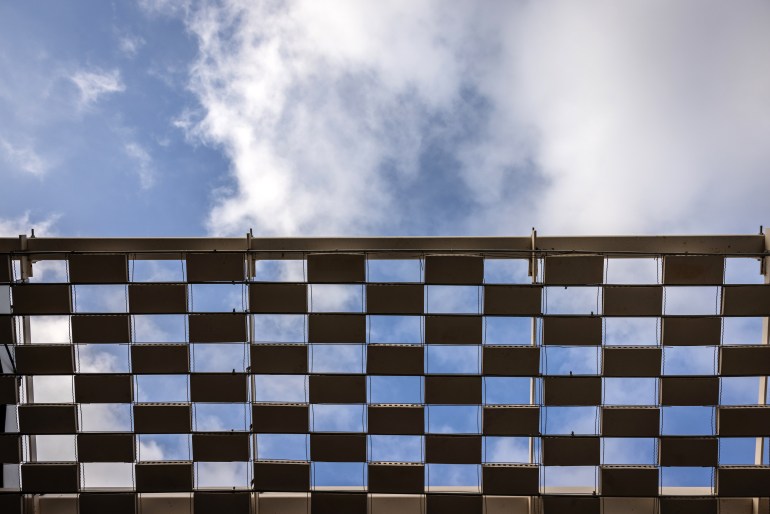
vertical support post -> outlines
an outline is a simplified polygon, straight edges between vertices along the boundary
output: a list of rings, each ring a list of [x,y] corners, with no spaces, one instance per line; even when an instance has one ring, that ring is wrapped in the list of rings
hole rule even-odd
[[[757,437],[755,445],[755,465],[762,465],[765,449],[765,437]],[[759,380],[758,405],[767,405],[767,376],[760,376]],[[764,284],[770,284],[770,257],[764,255],[761,259],[760,273],[764,275]],[[770,344],[770,318],[764,317],[762,327],[762,337],[761,344]],[[764,229],[764,252],[770,251],[770,229]],[[752,498],[752,510],[753,514],[759,514],[760,510],[760,498]]]
[[[531,236],[531,253],[529,261],[529,275],[533,284],[537,283],[538,268],[538,264],[536,251],[537,247],[536,243],[537,233],[533,226]],[[530,382],[529,401],[530,405],[536,404],[536,377],[530,377]],[[533,317],[531,321],[531,346],[537,346],[537,318]],[[531,464],[535,464],[535,450],[534,437],[530,436],[528,441],[529,461]],[[530,514],[534,514],[536,509],[535,499],[530,496],[529,501],[528,510]]]
[[[33,275],[32,264],[32,258],[23,253],[20,258],[20,278],[21,282],[28,282]],[[31,344],[31,327],[29,316],[21,316],[22,330],[22,335],[20,343],[26,345]],[[34,393],[32,376],[24,376],[24,384],[26,396],[25,399],[28,404],[34,402]],[[29,452],[28,459],[33,462],[37,460],[36,451],[36,441],[34,435],[27,436],[29,441],[28,448]],[[28,249],[28,239],[26,235],[19,235],[21,251],[26,252]]]

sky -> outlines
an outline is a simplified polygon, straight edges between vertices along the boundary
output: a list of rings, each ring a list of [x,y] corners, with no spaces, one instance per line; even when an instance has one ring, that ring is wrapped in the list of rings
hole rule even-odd
[[[414,2],[178,0],[106,2],[3,2],[0,13],[0,234],[15,236],[36,227],[38,235],[97,236],[242,235],[252,228],[256,235],[522,235],[536,226],[541,234],[754,233],[767,221],[766,191],[770,185],[770,115],[770,5],[761,0],[744,0],[738,4],[709,0],[483,2]]]
[[[770,221],[767,193],[770,189],[770,4],[762,0],[723,2],[714,0],[464,1],[311,1],[78,0],[3,2],[0,11],[0,237],[35,231],[38,236],[240,236],[252,229],[255,236],[440,235],[526,235],[535,226],[540,234],[628,234],[755,233]],[[595,349],[548,349],[553,372],[595,372]],[[320,371],[362,367],[360,348],[314,349],[313,364]],[[713,372],[713,349],[667,354],[670,373]],[[462,372],[477,366],[477,348],[460,347],[431,356],[436,372]],[[572,289],[572,293],[552,292],[550,311],[591,311],[597,293]],[[127,356],[105,348],[83,355],[81,365],[93,371],[127,370]],[[140,339],[177,341],[185,323],[147,319],[137,328]],[[184,458],[185,445],[168,437],[143,440],[144,458]],[[455,296],[432,292],[437,311],[477,312],[477,291]],[[629,322],[607,327],[607,336],[623,343],[651,343],[650,328]],[[549,418],[561,431],[571,424],[592,434],[595,412],[553,412]],[[650,461],[653,441],[615,442],[618,460]],[[489,441],[490,451],[506,462],[525,457],[523,441]],[[318,422],[355,431],[360,412],[313,413]],[[127,411],[93,412],[93,430],[125,426]],[[355,309],[361,302],[355,291],[328,292],[328,310]],[[710,311],[710,295],[670,298],[671,308]],[[225,350],[200,348],[199,356],[219,356],[219,366],[237,366],[242,349]],[[267,455],[305,458],[280,452],[303,445],[287,439],[260,442]],[[611,391],[621,403],[650,384],[618,381]],[[139,395],[160,390],[179,395],[188,386],[171,382],[138,384]],[[382,441],[382,452],[402,448],[407,461],[420,448],[414,440]],[[685,411],[670,427],[712,424],[707,414]],[[122,310],[123,291],[95,293],[91,301]],[[432,418],[457,432],[476,428],[452,425],[475,415],[455,412]],[[263,330],[283,338],[296,325],[284,320],[264,320]],[[67,329],[60,320],[47,320],[38,330],[49,343]],[[200,412],[202,426],[218,428],[233,414]],[[88,476],[126,481],[127,471],[95,467]],[[473,482],[475,471],[438,471],[450,483]],[[162,267],[143,271],[146,280],[182,280]],[[735,383],[735,403],[756,394],[756,383]],[[212,480],[234,481],[240,470],[203,469]],[[692,470],[668,483],[709,483]],[[229,310],[241,293],[225,292],[217,309]],[[298,390],[296,383],[264,385],[275,393]],[[732,327],[738,340],[757,331],[755,325]],[[757,281],[756,269],[736,271],[737,281]],[[413,384],[390,384],[384,392],[414,391]],[[58,458],[56,437],[39,446]],[[748,448],[724,448],[724,455],[752,455]],[[89,290],[78,291],[81,309],[88,309]],[[571,476],[587,481],[595,471],[588,469]],[[639,270],[620,275],[619,282],[639,275]],[[54,395],[61,386],[53,381],[48,388]],[[387,330],[414,331],[408,324]]]

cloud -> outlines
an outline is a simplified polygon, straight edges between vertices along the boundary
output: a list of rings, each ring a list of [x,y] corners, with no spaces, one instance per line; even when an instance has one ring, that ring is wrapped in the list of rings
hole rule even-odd
[[[491,3],[480,11],[471,3],[389,2],[367,7],[345,0],[323,5],[304,0],[284,3],[226,1],[176,10],[198,40],[199,54],[191,69],[190,87],[200,102],[199,114],[185,115],[187,134],[222,149],[230,161],[234,187],[216,192],[208,223],[211,233],[240,233],[251,225],[262,235],[389,233],[522,233],[534,224],[547,233],[744,231],[762,221],[764,192],[770,184],[766,166],[770,159],[770,121],[762,114],[770,96],[770,73],[764,63],[770,61],[770,6],[758,0],[749,0],[738,10],[717,1],[633,1],[620,4],[599,0],[578,6],[566,0]]]
[[[129,142],[124,145],[124,151],[136,164],[136,170],[140,180],[141,187],[146,190],[151,188],[155,182],[155,170],[152,157],[145,148],[135,142]]]
[[[36,176],[41,176],[50,168],[51,164],[43,157],[39,154],[31,144],[14,144],[5,139],[0,136],[0,154],[5,161],[13,167]]]
[[[23,214],[14,218],[0,218],[0,237],[16,237],[21,234],[30,234],[30,229],[34,228],[37,236],[52,236],[56,235],[54,227],[60,216],[55,214],[41,219],[34,219],[29,211]]]
[[[147,42],[142,37],[129,34],[121,36],[118,40],[118,45],[120,49],[127,57],[132,58],[136,56],[138,52]]]
[[[73,73],[69,78],[79,88],[81,107],[88,107],[94,104],[106,95],[123,92],[126,88],[121,78],[120,70],[116,69],[107,71],[95,68],[91,70],[79,70]]]

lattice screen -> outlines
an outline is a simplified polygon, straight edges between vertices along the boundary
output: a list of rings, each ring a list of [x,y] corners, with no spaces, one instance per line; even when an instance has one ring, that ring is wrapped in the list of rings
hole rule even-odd
[[[182,253],[177,255],[181,282],[136,282],[134,253],[74,253],[37,257],[66,262],[66,277],[50,283],[23,281],[19,255],[0,255],[0,280],[10,297],[10,310],[0,316],[0,339],[9,362],[0,378],[0,401],[8,406],[0,447],[4,473],[0,512],[20,512],[33,495],[73,495],[80,513],[139,513],[142,497],[175,492],[190,498],[190,511],[243,513],[258,512],[378,512],[372,497],[420,498],[416,512],[597,512],[608,498],[638,498],[654,512],[717,512],[719,498],[770,496],[770,469],[760,453],[753,465],[726,465],[724,441],[770,437],[770,408],[763,405],[766,392],[744,404],[722,401],[727,379],[758,376],[762,388],[770,369],[767,328],[756,344],[727,344],[723,337],[726,320],[770,316],[770,286],[762,284],[724,284],[725,255],[660,255],[651,259],[659,276],[648,284],[606,284],[610,254],[578,255],[540,252],[536,262],[543,271],[531,283],[497,284],[485,279],[485,265],[502,256],[488,251],[455,256],[425,254],[411,261],[420,269],[413,282],[371,282],[367,252],[304,254],[295,282],[260,281],[251,255],[245,252]],[[479,365],[475,372],[434,373],[430,368],[430,347],[475,346]],[[325,345],[351,345],[362,352],[359,372],[323,372],[313,367],[313,352]],[[667,371],[666,356],[691,347],[713,348],[715,364],[711,372],[683,376]],[[373,461],[373,438],[392,435],[419,438],[419,458],[396,462]],[[243,366],[231,370],[199,371],[194,352],[203,343],[242,351]],[[560,433],[548,430],[548,418],[566,407],[594,408],[595,430]],[[636,438],[653,443],[653,463],[608,463],[606,447]],[[410,403],[375,403],[372,384],[380,378],[386,386],[405,376],[419,385],[418,397]],[[473,406],[475,430],[450,434],[430,421],[443,406]],[[106,344],[123,352],[131,367],[107,373],[83,363],[85,348]],[[551,348],[593,352],[597,363],[592,373],[548,368]],[[183,317],[185,340],[157,342],[137,333],[141,326],[165,316]],[[142,438],[178,434],[187,445],[185,459],[154,461]],[[299,434],[304,460],[270,460],[264,435]],[[45,436],[69,434],[74,456],[69,461],[41,462],[35,455]],[[110,287],[123,293],[124,308],[81,308],[83,286]],[[681,287],[715,307],[711,314],[671,315],[665,306]],[[355,485],[328,486],[317,475],[325,463],[356,463],[362,479]],[[607,401],[615,392],[615,379],[648,379],[655,391],[652,400]],[[35,391],[48,377],[70,377],[73,395],[60,403],[38,403]],[[374,341],[374,317],[383,324],[392,319],[419,327],[417,339]],[[430,309],[431,297],[439,287],[445,302],[468,293],[479,295],[476,312],[444,313]],[[500,404],[489,396],[494,380],[506,377],[525,380],[527,398]],[[435,466],[463,466],[479,476],[474,485],[437,485],[430,475]],[[94,463],[124,463],[131,483],[91,486],[87,474],[101,473]],[[550,296],[588,290],[596,310],[576,313],[555,309]],[[666,413],[687,415],[686,406],[710,416],[706,430],[667,430]],[[184,377],[181,401],[153,402],[152,378]],[[339,290],[353,290],[360,305],[337,312],[313,304],[339,284]],[[212,313],[204,284],[230,285],[238,308]],[[67,322],[68,341],[32,340],[37,318]],[[202,464],[240,462],[231,481],[213,486],[201,479]],[[708,479],[700,488],[668,488],[661,475],[684,467]],[[489,458],[491,445],[515,440],[527,443],[526,459],[507,462]],[[95,406],[129,415],[125,430],[105,429],[90,421]],[[332,417],[360,413],[360,432],[339,432],[319,420],[324,405]],[[212,405],[223,409],[233,426],[213,428],[198,416]],[[263,331],[265,320],[286,323],[296,340],[271,340]],[[569,475],[572,469],[592,475],[590,483],[567,486],[551,485],[548,477]],[[270,492],[309,499],[281,510],[270,510]],[[619,340],[608,341],[608,323],[625,319],[631,328]],[[504,319],[511,325],[494,342],[488,336],[490,325]],[[635,332],[636,320],[654,324],[654,332]],[[502,506],[501,497],[521,497]],[[381,512],[397,512],[401,507],[382,507]],[[525,253],[519,262],[532,265]]]

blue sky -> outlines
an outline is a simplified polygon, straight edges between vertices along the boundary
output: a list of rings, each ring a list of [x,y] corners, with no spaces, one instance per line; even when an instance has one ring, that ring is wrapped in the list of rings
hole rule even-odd
[[[766,220],[770,127],[766,114],[770,91],[770,9],[764,1],[748,0],[738,8],[716,1],[591,2],[587,6],[559,0],[539,2],[455,2],[450,9],[440,2],[273,2],[140,0],[136,2],[13,2],[0,5],[0,233],[14,235],[35,226],[41,235],[241,235],[251,228],[259,235],[416,234],[523,234],[535,225],[542,233],[754,233]]]
[[[243,235],[252,227],[256,235],[525,235],[535,225],[541,234],[650,233],[754,233],[769,220],[770,150],[770,3],[748,0],[736,5],[714,0],[542,1],[424,2],[165,0],[56,2],[52,0],[0,3],[0,236],[14,236],[36,227],[38,235],[87,236]],[[597,293],[572,287],[569,292],[553,291],[549,312],[591,312]],[[477,311],[477,294],[473,288],[460,295],[430,291],[436,311]],[[651,343],[649,327],[613,321],[607,325],[607,339],[629,344]],[[140,339],[177,341],[185,322],[168,318],[138,327]],[[475,365],[473,348],[458,347],[429,360],[449,372]],[[591,372],[592,350],[548,348],[551,365],[574,363]],[[83,354],[94,370],[123,370],[122,348]],[[316,351],[317,365],[362,365],[350,347]],[[148,456],[177,459],[185,444],[159,439],[142,445]],[[705,355],[670,352],[667,362],[683,373],[713,361]],[[329,292],[329,310],[360,306],[360,294]],[[548,419],[590,428],[595,414],[555,412]],[[610,450],[646,463],[649,448],[616,441]],[[711,292],[701,304],[686,294],[668,299],[672,308],[711,309]],[[108,427],[125,425],[128,412],[103,410],[90,417]],[[620,271],[618,281],[656,281],[654,262],[644,270]],[[520,441],[487,441],[503,455],[521,456]],[[736,383],[724,389],[737,404],[757,385]],[[437,469],[433,475],[456,481],[472,480],[475,472]],[[681,419],[705,420],[703,413],[675,412],[669,417],[673,431]],[[268,452],[294,447],[292,440],[261,441]],[[735,281],[757,281],[755,266],[735,271]],[[419,327],[405,319],[397,338],[419,335]],[[239,354],[200,349],[202,356],[217,353],[225,363],[238,362]],[[265,327],[285,334],[294,324],[265,319]],[[612,392],[624,400],[624,391],[648,385],[619,382]],[[738,338],[757,331],[753,326],[724,328]],[[413,449],[410,441],[384,441],[382,447]],[[382,333],[371,318],[374,338],[388,339],[388,326]],[[405,383],[391,387],[407,395],[415,387]],[[147,277],[164,277],[164,269],[146,269]],[[508,327],[487,327],[492,340]],[[79,292],[82,310],[88,308],[88,291]],[[215,309],[230,310],[226,292]],[[187,386],[169,384],[166,390],[176,394]],[[340,417],[341,422],[358,420],[354,411]],[[45,335],[62,330],[53,319]],[[449,413],[447,422],[473,418]],[[111,295],[96,295],[93,302],[107,303]],[[224,470],[206,470],[214,477],[228,476]],[[217,419],[217,413],[201,413],[201,420]],[[724,452],[751,453],[736,447]]]

